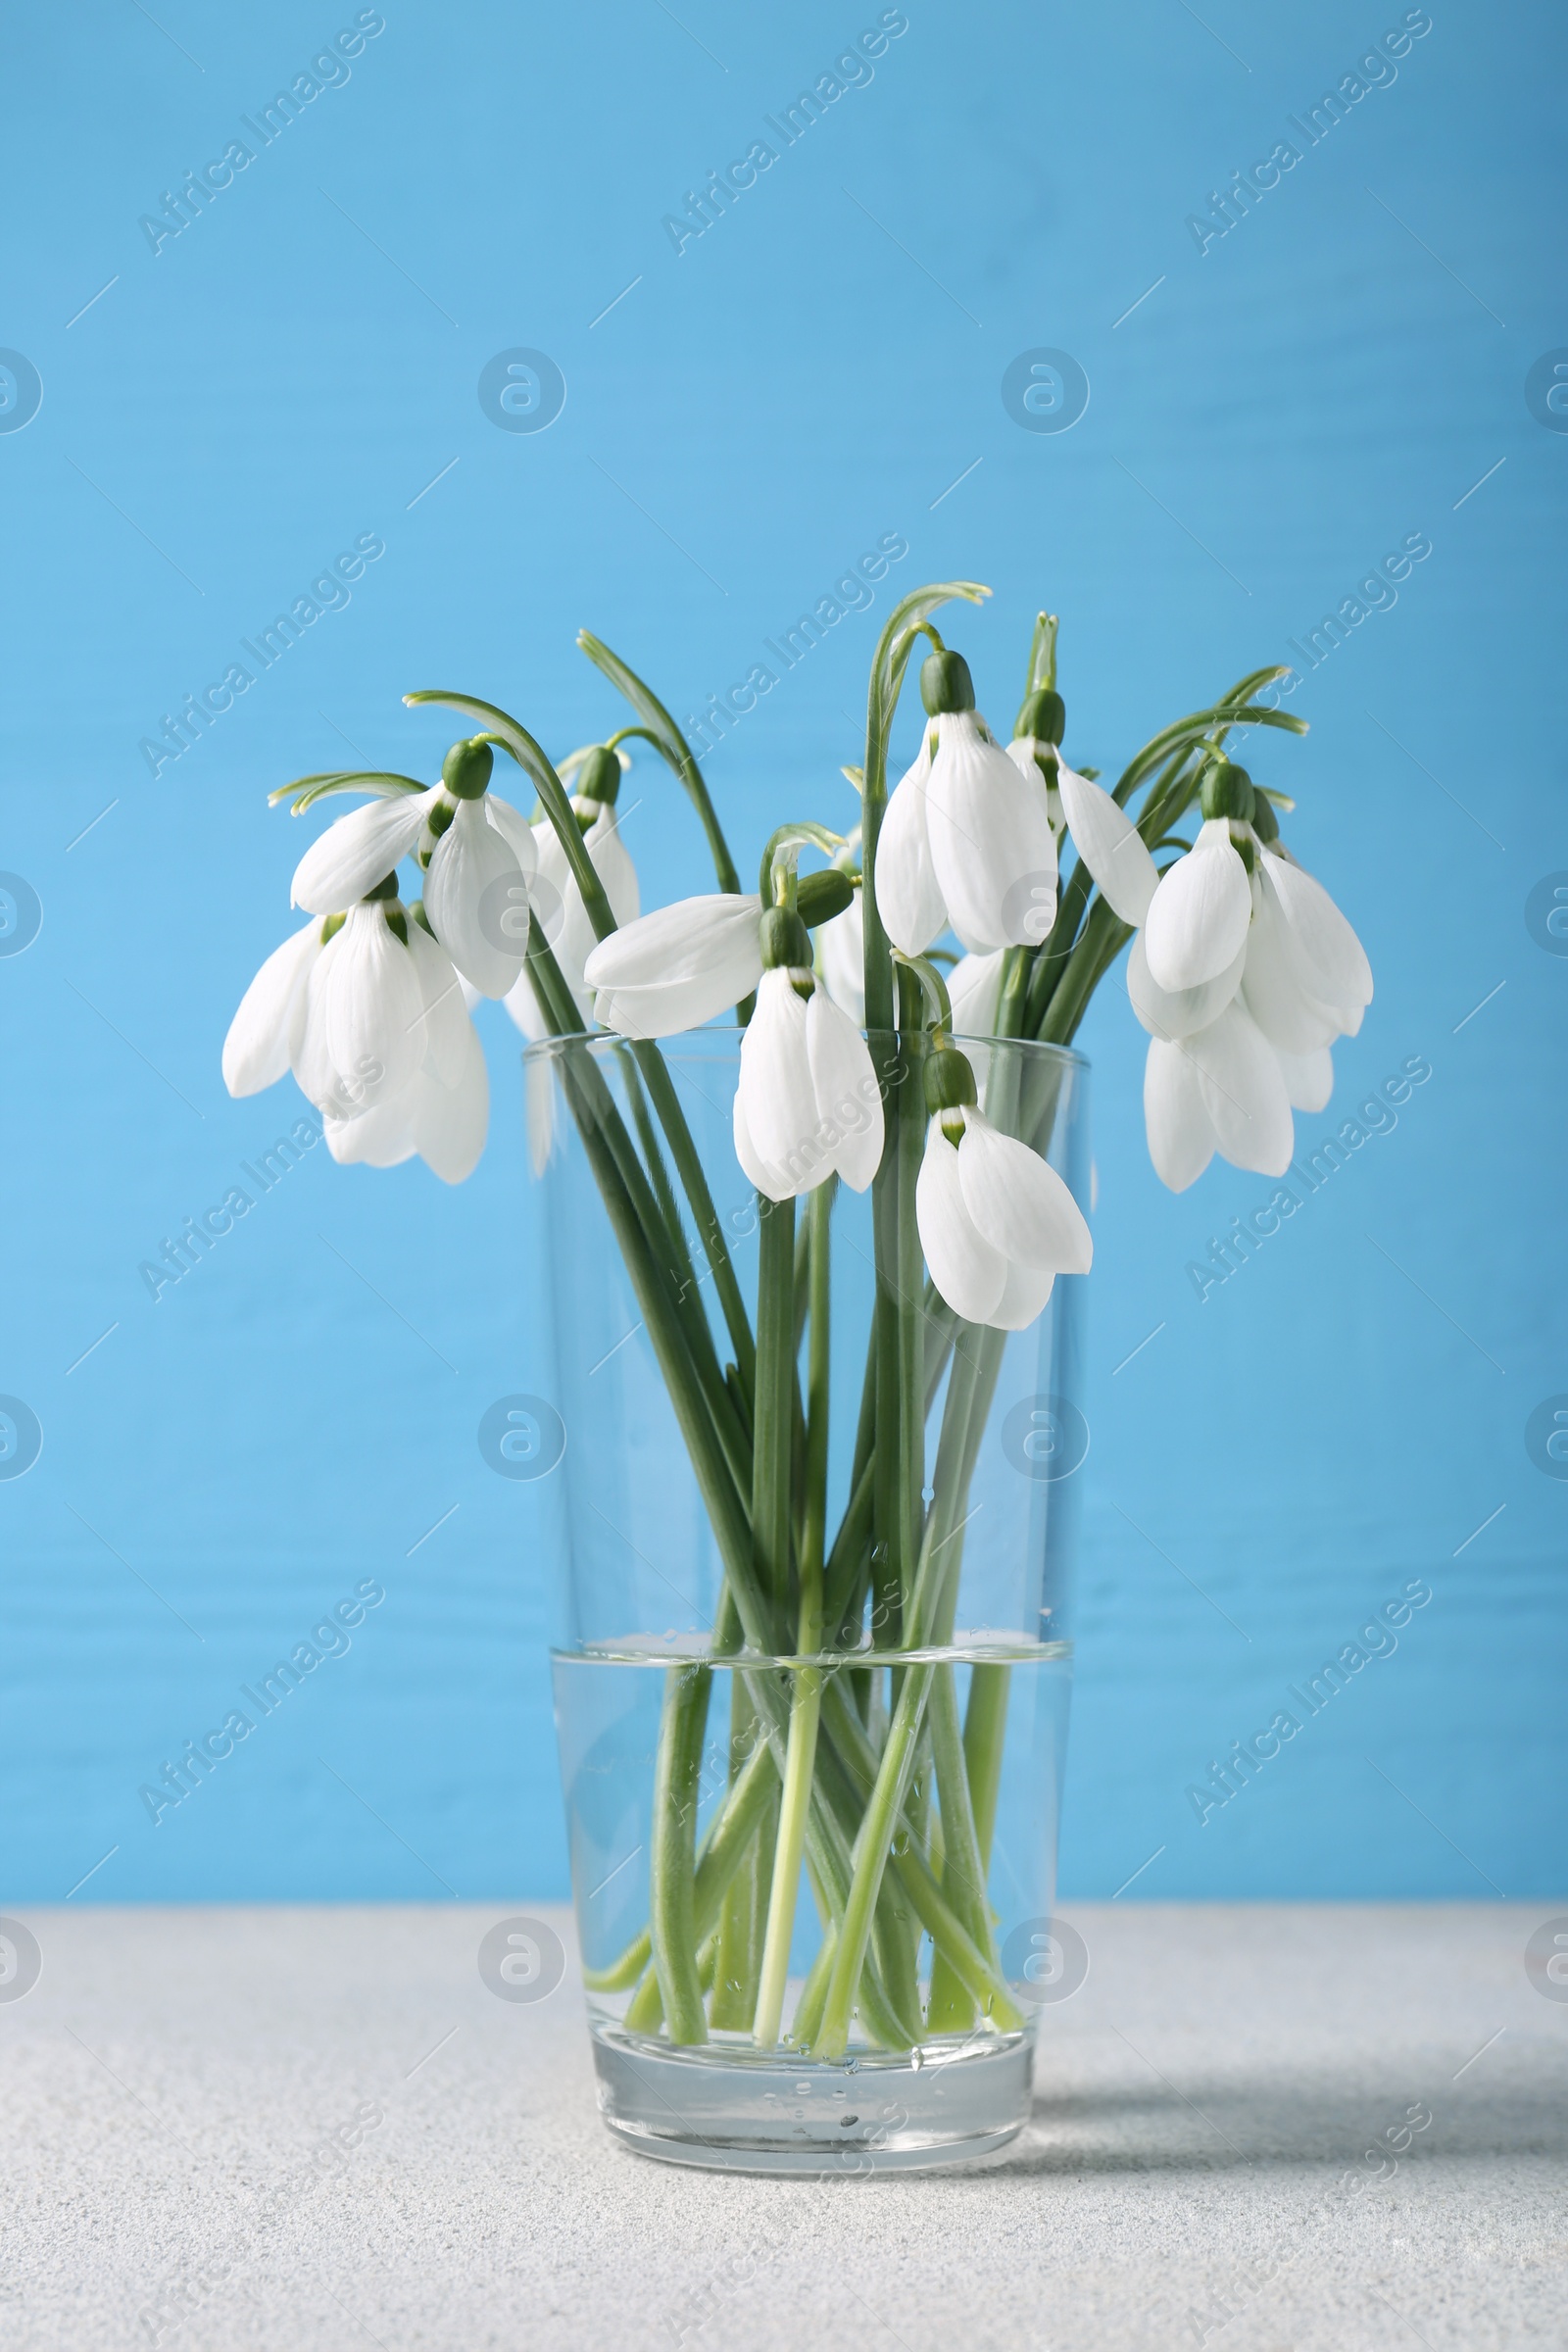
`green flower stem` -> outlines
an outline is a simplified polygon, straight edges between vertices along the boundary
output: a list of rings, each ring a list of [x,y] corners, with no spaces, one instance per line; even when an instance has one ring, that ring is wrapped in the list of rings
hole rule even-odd
[[[753,1474],[752,1445],[717,1357],[688,1247],[684,1227],[639,1077],[638,1050],[617,1048],[629,1067],[628,1095],[653,1195],[662,1218],[673,1302],[717,1433],[742,1496],[749,1498]],[[654,1050],[659,1068],[664,1067]]]
[[[778,1783],[774,1758],[766,1740],[760,1739],[728,1788],[709,1827],[695,1872],[693,1905],[695,1934],[700,1942],[710,1937],[720,1917],[726,1891],[753,1846]],[[657,1974],[651,1966],[652,1942],[647,1928],[607,1971],[585,1974],[585,1983],[592,1991],[615,1991],[643,1980],[625,2022],[630,2030],[657,2032],[663,2014]]]
[[[1012,2028],[1020,2021],[1004,1983],[984,1948],[976,1945],[952,1908],[933,1868],[911,1837],[906,1839],[896,1832],[893,1843],[892,1863],[925,1930],[931,1934],[937,1952],[974,1995],[983,2012]],[[842,1775],[854,1805],[861,1807],[875,1785],[877,1758],[838,1675],[828,1679],[824,1702],[823,1744],[833,1767]]]
[[[771,1601],[774,1618],[781,1621],[789,1600],[791,1539],[791,1465],[795,1404],[794,1333],[794,1200],[775,1203],[759,1195],[758,1348],[751,1504],[756,1583]]]
[[[964,1729],[965,1759],[975,1824],[976,1840],[983,1866],[989,1869],[1000,1785],[1011,1669],[1001,1662],[981,1662],[972,1667]]]
[[[1092,910],[1081,937],[1054,991],[1038,1033],[1042,1042],[1067,1044],[1073,1037],[1099,981],[1132,934],[1133,927],[1122,922],[1105,901],[1099,900]]]
[[[836,1924],[830,1923],[824,1932],[818,1951],[803,1986],[787,2042],[790,2047],[804,2051],[810,2049],[819,2029],[832,1970],[838,1933]]]
[[[853,1850],[854,1876],[837,1945],[816,2049],[817,2056],[841,2059],[847,2047],[850,2024],[895,1825],[903,1809],[916,1760],[920,1726],[932,1670],[930,1662],[920,1661],[906,1667],[873,1788]]]
[[[692,1207],[701,1243],[710,1268],[744,1394],[749,1403],[754,1390],[756,1353],[751,1325],[720,1220],[666,1063],[657,1046],[649,1042],[635,1045],[633,1051],[670,1147],[672,1158]]]
[[[805,1228],[809,1347],[808,1368],[804,1521],[800,1560],[801,1597],[796,1649],[804,1660],[817,1656],[823,1635],[823,1575],[829,1438],[831,1301],[830,1225],[835,1184],[831,1179],[810,1192]],[[784,1781],[755,2029],[760,2048],[773,2048],[779,2036],[815,1758],[822,1677],[816,1665],[805,1665],[795,1675]],[[794,1277],[797,1301],[801,1285]]]
[[[694,1892],[698,1783],[712,1675],[710,1667],[681,1665],[667,1670],[656,1767],[650,1880],[650,1930],[653,1958],[671,2039],[689,2045],[707,2040],[708,2028],[698,1968]]]

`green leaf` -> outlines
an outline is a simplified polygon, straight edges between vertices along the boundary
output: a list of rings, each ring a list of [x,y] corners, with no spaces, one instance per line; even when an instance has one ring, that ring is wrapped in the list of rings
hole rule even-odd
[[[415,779],[388,771],[324,771],[298,779],[269,794],[269,806],[300,795],[292,813],[300,814],[317,801],[334,794],[352,791],[364,792],[375,797],[391,798],[403,794],[426,792],[429,786]]]

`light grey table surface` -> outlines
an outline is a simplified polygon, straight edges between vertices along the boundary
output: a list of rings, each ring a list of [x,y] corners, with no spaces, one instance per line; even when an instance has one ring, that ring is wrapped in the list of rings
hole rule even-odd
[[[515,1906],[34,1910],[44,1972],[25,1998],[0,2003],[6,2146],[0,2208],[0,2342],[7,2352],[102,2352],[156,2341],[196,2351],[440,2347],[857,2346],[865,2352],[1214,2345],[1227,2352],[1568,2345],[1568,2003],[1542,1997],[1522,1965],[1527,1936],[1565,1903],[1525,1906],[1068,1906],[1093,1957],[1083,1990],[1044,2015],[1033,2125],[1005,2155],[971,2173],[832,2185],[769,2182],[655,2165],[617,2146],[600,2125],[576,1978],[531,2007],[494,1998],[475,1966],[481,1934]],[[1414,2109],[1432,2117],[1405,2149],[1368,2156]]]

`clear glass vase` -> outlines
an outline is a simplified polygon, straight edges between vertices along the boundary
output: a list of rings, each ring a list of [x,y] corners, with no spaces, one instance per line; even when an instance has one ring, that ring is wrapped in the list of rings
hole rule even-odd
[[[1059,1277],[1038,1321],[1011,1335],[956,1320],[925,1280],[912,1210],[925,1126],[919,1038],[871,1037],[890,1139],[875,1185],[773,1207],[745,1181],[731,1141],[740,1033],[712,1027],[649,1046],[610,1039],[546,1041],[524,1055],[530,1137],[545,1177],[568,1556],[566,1630],[553,1656],[556,1707],[574,1892],[602,2110],[610,2128],[647,2156],[754,2173],[857,2173],[953,2164],[1004,2146],[1029,2117],[1036,2019],[1071,1965],[1051,1926],[1071,1665],[1066,1604],[1087,1431],[1080,1404],[1080,1278]],[[755,1398],[739,1360],[794,1250],[794,1329],[776,1343],[796,1359],[793,1516],[768,1601],[739,1607],[758,1539],[746,1519]],[[1055,1046],[965,1039],[986,1116],[1047,1156],[1087,1206],[1086,1063]],[[825,1534],[814,1540],[803,1505],[824,1379],[829,1385]],[[792,1632],[794,1593],[814,1542],[823,1563],[820,1639],[804,1651]],[[888,1443],[889,1347],[905,1348],[901,1442]]]

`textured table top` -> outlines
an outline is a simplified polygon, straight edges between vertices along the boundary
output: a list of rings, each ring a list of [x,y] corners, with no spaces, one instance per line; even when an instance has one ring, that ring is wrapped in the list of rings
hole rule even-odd
[[[475,1966],[481,1935],[515,1906],[30,1911],[43,1973],[25,1998],[0,2001],[7,2154],[0,2216],[0,2324],[7,2352],[114,2352],[120,2346],[338,2348],[650,2346],[946,2348],[1216,2345],[1228,2352],[1568,2345],[1568,2004],[1538,1992],[1523,1965],[1527,1938],[1566,1903],[1523,1906],[1071,1906],[1093,1959],[1087,1984],[1044,2017],[1033,2125],[1005,2155],[969,2174],[834,2184],[759,2181],[656,2165],[615,2145],[600,2125],[574,1976],[535,2006],[495,1999]]]

